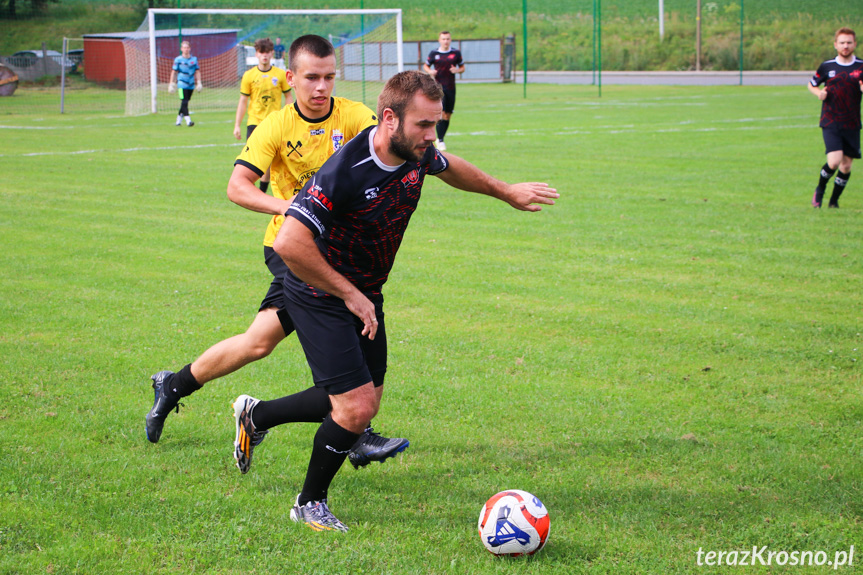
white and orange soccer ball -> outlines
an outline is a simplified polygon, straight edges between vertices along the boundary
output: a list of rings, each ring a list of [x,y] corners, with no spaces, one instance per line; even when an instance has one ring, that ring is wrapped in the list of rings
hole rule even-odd
[[[478,527],[479,535],[485,548],[493,554],[503,556],[531,555],[542,549],[548,539],[550,528],[550,521],[547,509],[537,497],[527,492],[519,490],[507,490],[495,494],[483,506],[479,516]]]

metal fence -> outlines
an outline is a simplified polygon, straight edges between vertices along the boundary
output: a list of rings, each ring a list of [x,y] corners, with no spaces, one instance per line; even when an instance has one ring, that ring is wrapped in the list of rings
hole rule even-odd
[[[516,81],[532,80],[526,71],[591,72],[591,84],[602,80],[596,76],[602,72],[739,72],[742,81],[745,71],[814,71],[820,62],[836,55],[831,42],[835,29],[847,24],[853,28],[863,20],[863,1],[827,0],[557,0],[437,0],[430,11],[428,1],[399,0],[403,12],[406,61],[419,65],[434,46],[437,33],[447,28],[452,34],[454,45],[462,50],[468,65],[462,81],[498,81],[509,78],[508,67],[516,70]],[[0,29],[13,31],[22,18],[30,18],[28,26],[50,21],[45,17],[74,21],[79,13],[93,14],[110,4],[114,15],[124,5],[138,22],[148,3],[193,8],[308,8],[306,0],[25,0],[16,0],[16,20],[9,17],[10,0],[0,0]],[[8,72],[18,74],[18,90],[14,99],[0,97],[0,114],[59,110],[58,68],[69,67],[52,56],[41,55],[22,61],[12,58]],[[393,0],[328,0],[328,8],[389,8]],[[39,51],[42,42],[8,43],[16,34],[0,34],[0,53],[9,58],[20,49]],[[73,97],[84,95],[90,87],[80,73],[80,62],[76,68],[67,69]],[[112,112],[123,110],[120,93],[105,94],[93,108]],[[60,51],[62,39],[47,25],[41,35],[48,50]],[[116,28],[106,30],[80,29],[77,34],[130,29],[126,24],[116,23]],[[72,111],[86,105],[81,97]],[[501,39],[513,38],[511,45]]]

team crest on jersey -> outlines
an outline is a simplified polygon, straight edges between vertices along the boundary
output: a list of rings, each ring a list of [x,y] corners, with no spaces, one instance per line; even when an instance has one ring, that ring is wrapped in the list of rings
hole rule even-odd
[[[401,181],[404,185],[416,185],[419,181],[419,174],[418,170],[414,169],[405,176]]]
[[[832,71],[829,71],[828,77],[831,78],[835,77],[836,73],[834,70],[830,70]]]
[[[374,187],[372,188],[366,189],[364,193],[367,200],[370,200],[378,197],[378,192],[380,191],[378,187]]]
[[[276,77],[272,77],[271,80],[273,86],[277,86],[278,84],[278,78]]]
[[[343,134],[338,130],[333,130],[332,138],[333,146],[333,151],[338,151],[343,146],[345,139]]]

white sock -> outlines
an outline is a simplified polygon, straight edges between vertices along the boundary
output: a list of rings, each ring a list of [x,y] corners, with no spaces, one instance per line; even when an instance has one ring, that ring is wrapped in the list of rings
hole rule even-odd
[[[187,124],[187,125],[191,124],[191,120],[190,116],[185,116],[185,120]]]

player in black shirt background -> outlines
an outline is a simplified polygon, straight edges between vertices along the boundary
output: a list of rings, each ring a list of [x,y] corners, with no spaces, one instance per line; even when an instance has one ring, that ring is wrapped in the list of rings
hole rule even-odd
[[[451,49],[451,36],[449,31],[442,31],[439,35],[439,48],[430,52],[426,62],[423,66],[424,71],[434,77],[441,86],[444,93],[442,118],[438,123],[436,127],[437,138],[436,145],[442,151],[446,150],[444,140],[454,108],[456,96],[455,74],[463,73],[465,68],[460,50]]]
[[[381,289],[388,277],[408,223],[419,202],[425,177],[433,174],[452,187],[497,198],[520,210],[534,212],[554,203],[559,194],[545,183],[531,182],[508,184],[492,177],[465,160],[441,152],[434,147],[436,125],[442,115],[442,87],[428,75],[416,70],[398,73],[388,81],[378,100],[379,126],[367,128],[336,152],[305,185],[290,205],[273,247],[290,269],[284,280],[285,309],[294,323],[317,387],[328,392],[333,410],[304,406],[301,402],[285,407],[305,411],[307,421],[322,421],[314,438],[305,482],[289,515],[315,530],[349,530],[328,508],[328,489],[354,443],[380,407],[387,364],[387,339]],[[259,431],[250,418],[243,422],[248,437]]]
[[[823,102],[820,123],[826,150],[826,163],[821,169],[820,177],[812,201],[813,207],[820,209],[828,181],[838,169],[829,203],[829,208],[838,208],[838,200],[847,185],[853,159],[861,157],[860,133],[861,129],[861,99],[863,95],[863,60],[855,57],[856,37],[854,30],[843,27],[834,34],[834,46],[837,52],[836,58],[823,62],[807,86],[810,92]],[[824,89],[820,88],[821,83],[825,85]]]

